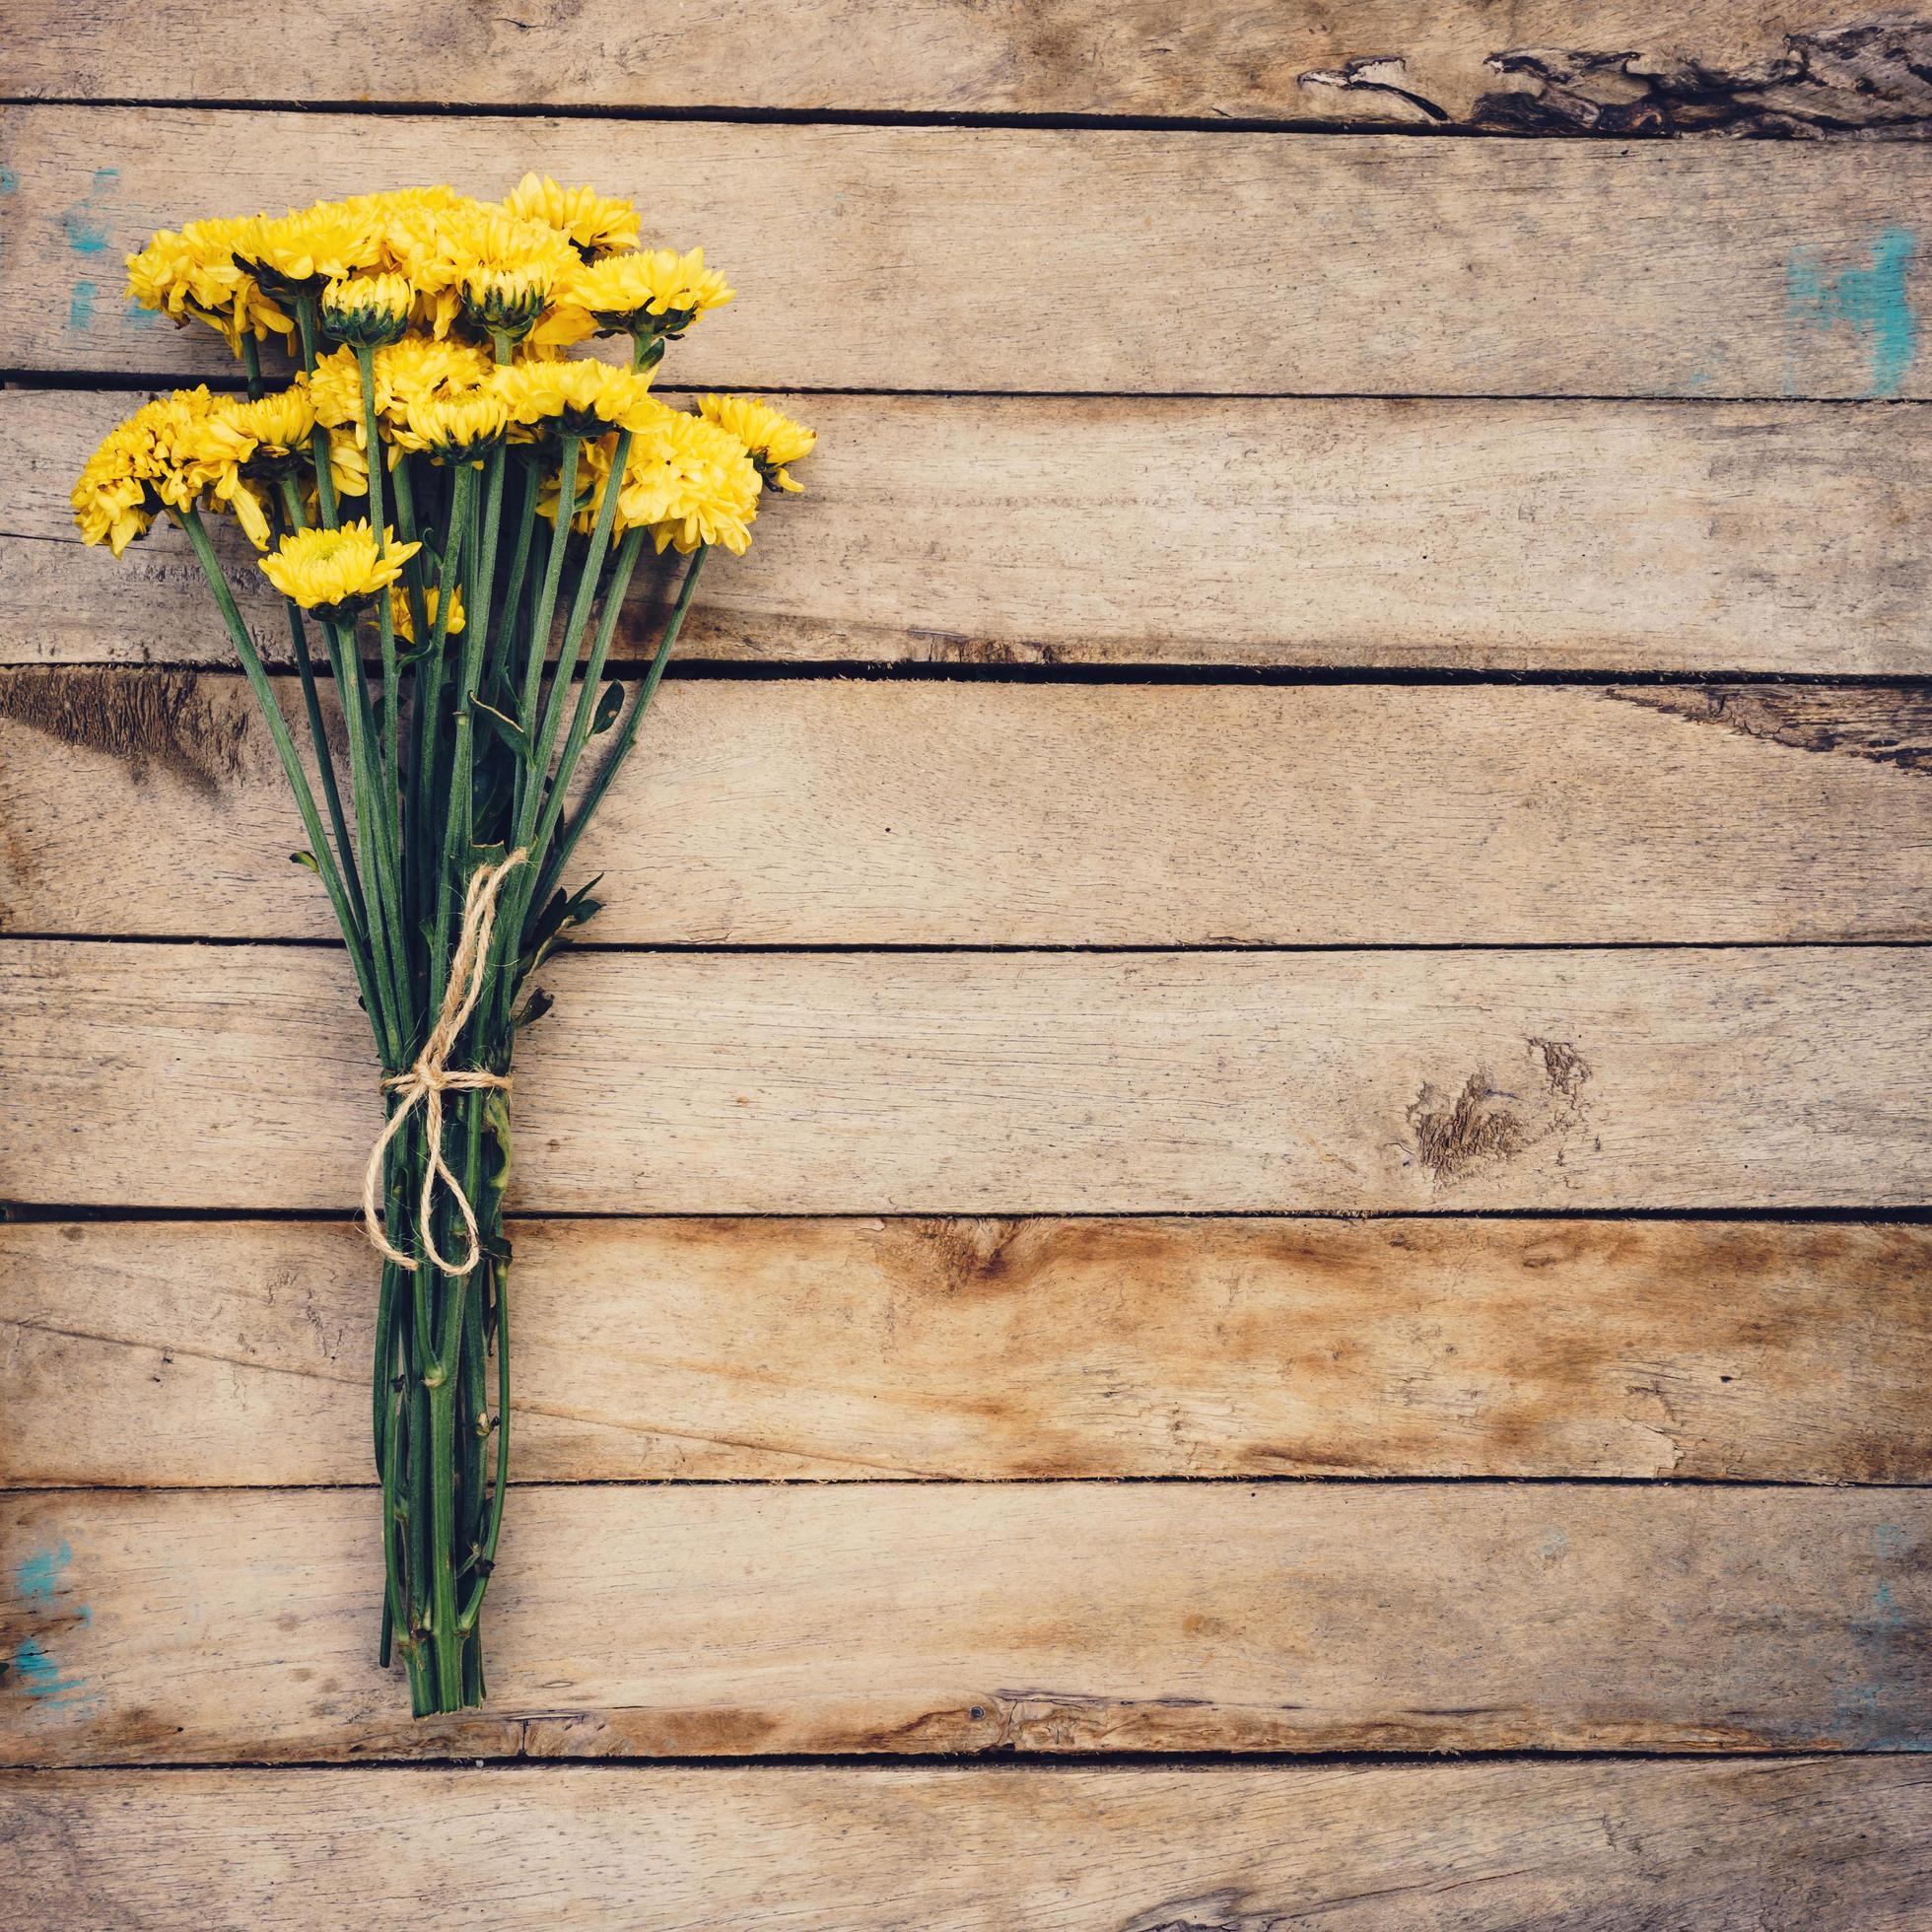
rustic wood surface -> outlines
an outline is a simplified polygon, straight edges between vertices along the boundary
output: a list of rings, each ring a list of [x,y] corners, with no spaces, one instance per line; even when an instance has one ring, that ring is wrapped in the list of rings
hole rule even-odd
[[[802,495],[768,509],[749,560],[711,572],[682,655],[768,659],[1488,666],[1923,673],[1932,667],[1922,617],[1932,586],[1922,529],[1932,459],[1919,406],[822,397],[792,403],[823,432]],[[88,452],[135,401],[121,392],[0,390],[0,530],[34,539],[0,549],[0,660],[233,662],[186,539],[165,528],[115,561],[79,543],[67,493]],[[236,531],[223,529],[237,586],[272,658],[289,656],[287,621]]]
[[[1283,1475],[1593,1477],[1919,1483],[1932,1479],[1932,1229],[1832,1224],[1410,1219],[1361,1222],[1245,1217],[1229,1220],[664,1220],[515,1225],[513,1468],[525,1480],[975,1479]],[[373,1480],[363,1391],[372,1344],[368,1246],[350,1224],[65,1222],[0,1226],[0,1481],[11,1484],[207,1485],[360,1484]]]
[[[518,1053],[517,1199],[524,1211],[1010,1213],[1433,1208],[1885,1207],[1919,1203],[1932,1176],[1932,1042],[1923,1023],[1932,967],[1916,947],[1262,953],[584,954],[545,970],[560,1006]],[[345,961],[330,949],[0,941],[0,1078],[10,1109],[0,1195],[25,1202],[233,1208],[342,1208],[359,1200],[378,1077]]]
[[[510,1517],[489,1604],[490,1701],[484,1710],[416,1723],[374,1659],[379,1592],[368,1577],[380,1497],[371,1489],[17,1492],[0,1500],[0,1535],[17,1586],[4,1621],[16,1652],[31,1641],[36,1668],[0,1680],[0,1761],[19,1763],[1017,1749],[1393,1749],[1924,1750],[1932,1704],[1927,1638],[1932,1622],[1932,1496],[1926,1490],[1534,1484],[809,1484],[524,1487]]]
[[[1912,1760],[1786,1760],[1743,1762],[1346,1765],[1177,1769],[583,1767],[272,1772],[51,1773],[0,1779],[0,1835],[14,1834],[19,1922],[245,1932],[266,1922],[298,1932],[405,1919],[433,1898],[441,1924],[529,1927],[625,1924],[765,1932],[1256,1932],[1310,1920],[1338,1932],[1387,1932],[1391,1926],[1577,1932],[1605,1926],[1696,1926],[1700,1932],[1914,1932],[1932,1911],[1932,1771]]]
[[[220,344],[127,308],[117,258],[164,225],[408,181],[448,178],[484,193],[530,168],[642,197],[656,241],[703,243],[745,298],[697,328],[665,372],[680,380],[752,386],[1235,394],[1923,396],[1932,393],[1932,359],[1917,357],[1910,310],[1929,270],[1913,253],[1911,221],[1932,188],[1932,150],[1923,144],[1499,142],[1222,133],[333,115],[195,109],[13,106],[0,110],[0,159],[15,186],[0,201],[0,326],[17,367],[104,373],[209,372]]]
[[[254,0],[226,12],[232,44],[181,27],[177,16],[126,0],[34,7],[32,27],[10,50],[9,94],[21,98],[419,104],[427,98],[421,70],[392,58],[397,41],[437,48],[434,98],[448,104],[1223,117],[1650,134],[1719,126],[1745,131],[1919,131],[1932,104],[1915,60],[1928,32],[1911,14],[1848,0],[1737,7],[1720,0],[1526,1],[1501,11],[1479,0],[1351,0],[1346,8],[1297,0],[1261,12],[1232,0],[1198,1],[1182,15],[1148,0],[1000,0],[907,8],[882,0],[809,0],[808,4],[684,0],[642,13],[618,0],[592,0],[559,12],[492,16],[450,0],[369,0],[351,17],[300,15]]]
[[[586,840],[578,874],[602,876],[599,943],[1153,945],[1923,939],[1932,927],[1932,703],[1918,689],[1822,685],[1524,688],[1088,686],[707,679],[664,686],[638,756]],[[288,861],[304,836],[254,699],[237,673],[0,669],[0,932],[195,937],[333,937],[325,895]],[[281,681],[291,730],[308,739],[293,678]]]
[[[1363,0],[1154,9],[1149,0],[682,0],[508,11],[376,0],[347,14],[24,0],[0,84],[0,375],[1,594],[0,666],[0,1200],[105,1211],[0,1228],[0,1918],[10,1926],[339,1924],[350,1918],[843,1932],[1275,1932],[1279,1926],[1904,1928],[1932,1919],[1932,1564],[1926,983],[1925,438],[1932,19],[1874,6]],[[562,1006],[518,1058],[517,1490],[490,1606],[490,1707],[419,1727],[376,1666],[366,1366],[371,1259],[345,1208],[375,1121],[374,1072],[338,956],[326,938],[280,789],[186,551],[166,532],[117,567],[76,543],[65,493],[83,454],[146,382],[234,377],[214,337],[128,311],[119,258],[163,224],[408,179],[498,191],[528,167],[641,195],[653,242],[702,242],[743,293],[672,361],[680,382],[791,392],[825,443],[742,567],[710,574],[686,656],[794,664],[1026,665],[1053,683],[677,680],[597,843],[608,946],[548,975]],[[1731,1760],[1135,1766],[1130,1753],[1732,1753]],[[1038,1753],[1033,1767],[544,1765],[536,1758]],[[278,662],[287,635],[236,546],[243,603]],[[475,1767],[318,1769],[319,1762],[449,1757]],[[1441,668],[1490,683],[1380,683],[1376,672]],[[1262,687],[1248,667],[1365,676]]]

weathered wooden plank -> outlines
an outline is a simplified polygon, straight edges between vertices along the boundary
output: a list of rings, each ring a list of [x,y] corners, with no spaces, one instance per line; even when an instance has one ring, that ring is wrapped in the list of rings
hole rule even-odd
[[[412,1723],[397,1680],[376,1669],[377,1491],[19,1491],[0,1501],[14,1669],[0,1684],[0,1760],[19,1763],[883,1751],[1154,1749],[1923,1749],[1931,1711],[1932,1492],[1704,1485],[1282,1484],[716,1484],[524,1488],[509,1516],[490,1602],[490,1706],[475,1714]]]
[[[684,654],[769,658],[1388,665],[1925,672],[1932,664],[1922,621],[1932,583],[1920,532],[1932,486],[1932,447],[1918,406],[1165,401],[816,397],[794,405],[822,429],[807,491],[761,519],[750,558],[710,571]],[[0,391],[0,530],[37,540],[0,544],[0,659],[229,663],[229,646],[184,537],[164,529],[114,561],[78,543],[67,493],[86,455],[131,401],[114,393]],[[235,531],[226,529],[237,586],[268,655],[288,657],[287,619]]]
[[[1805,1926],[1816,1932],[1908,1932],[1932,1912],[1932,1770],[1910,1760],[1581,1762],[1168,1769],[1041,1767],[632,1767],[13,1774],[0,1780],[0,1825],[13,1923],[26,1932],[92,1924],[198,1931],[273,1923],[294,1932],[435,1913],[440,1922],[537,1928],[618,1922],[779,1932],[1240,1932],[1311,1918],[1340,1932],[1386,1932],[1391,1925],[1581,1928],[1655,1923],[1732,1932]]]
[[[1150,131],[861,127],[446,116],[358,117],[225,110],[12,106],[0,117],[0,157],[16,186],[0,203],[0,321],[10,358],[31,369],[135,372],[213,368],[212,340],[126,310],[116,258],[164,224],[432,177],[500,193],[525,166],[639,195],[658,239],[704,242],[743,298],[694,332],[668,372],[683,380],[776,387],[1326,394],[1888,396],[1932,394],[1932,362],[1917,356],[1914,315],[1928,270],[1914,255],[1913,227],[1932,181],[1925,145],[1530,144]]]
[[[1932,1230],[1911,1226],[1401,1219],[1360,1223],[1241,1217],[1233,1220],[724,1220],[520,1223],[517,1227],[514,1466],[526,1480],[971,1479],[1278,1475],[1635,1477],[1921,1483],[1932,1477]],[[373,1318],[373,1259],[358,1230],[344,1224],[0,1224],[0,1482],[12,1484],[301,1484],[372,1481],[365,1387]]]
[[[1916,690],[1807,685],[1636,688],[1160,687],[699,681],[666,686],[643,750],[586,839],[581,871],[604,877],[598,940],[659,943],[1102,944],[1560,942],[1927,938],[1932,919],[1932,704]],[[304,835],[255,702],[238,673],[0,669],[0,931],[194,937],[333,936],[325,895],[287,862]],[[309,735],[292,678],[284,706],[299,742]]]
[[[26,7],[6,82],[13,97],[248,102],[272,73],[276,100],[413,104],[426,98],[421,73],[384,55],[398,43],[436,47],[435,98],[448,104],[725,107],[1219,117],[1652,133],[1718,126],[1769,132],[1911,131],[1927,117],[1924,22],[1857,0],[1812,0],[1741,10],[1720,0],[1528,1],[1501,18],[1479,0],[1353,0],[1341,7],[1294,0],[1262,13],[1228,0],[1193,5],[1184,20],[1147,0],[1014,0],[906,8],[881,0],[748,1],[727,7],[697,0],[645,13],[611,0],[527,19],[488,15],[450,0],[373,0],[351,19],[301,16],[252,0],[224,16],[251,61],[224,59],[220,41],[129,0]]]
[[[1932,1042],[1924,1027],[1932,955],[1918,948],[1246,953],[586,954],[556,963],[561,1009],[518,1050],[518,1205],[524,1211],[1018,1213],[1407,1208],[1882,1207],[1921,1203],[1932,1180]],[[0,1196],[26,1202],[246,1208],[343,1208],[358,1200],[377,1079],[344,961],[327,949],[0,942],[0,1074],[11,1112],[0,1162]]]

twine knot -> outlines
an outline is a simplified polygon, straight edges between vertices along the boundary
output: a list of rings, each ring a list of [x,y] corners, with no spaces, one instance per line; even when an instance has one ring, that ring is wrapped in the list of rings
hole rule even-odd
[[[386,1077],[380,1085],[398,1100],[374,1147],[366,1170],[363,1206],[366,1232],[379,1253],[410,1273],[419,1263],[393,1246],[382,1227],[379,1203],[386,1148],[418,1105],[422,1105],[429,1153],[418,1208],[418,1232],[424,1256],[443,1274],[460,1277],[474,1271],[481,1259],[480,1236],[472,1205],[443,1155],[444,1093],[510,1088],[512,1076],[481,1070],[451,1070],[447,1063],[482,993],[500,889],[508,873],[527,861],[527,852],[520,848],[496,866],[479,868],[468,881],[457,944],[437,1021],[415,1062],[405,1071]],[[439,1177],[457,1208],[469,1250],[460,1264],[440,1253],[434,1235],[433,1195]]]

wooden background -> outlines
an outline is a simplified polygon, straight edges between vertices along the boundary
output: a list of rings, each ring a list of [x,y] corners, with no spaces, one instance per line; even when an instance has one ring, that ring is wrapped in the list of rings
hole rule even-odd
[[[1932,24],[1844,4],[1161,0],[530,0],[497,14],[444,0],[312,8],[5,0],[0,55],[0,1921],[15,1927],[452,1924],[937,1932],[1276,1932],[1279,1927],[1909,1927],[1932,1922],[1932,651],[1926,398],[1932,397]],[[119,258],[162,223],[412,180],[501,193],[527,167],[637,196],[654,240],[704,242],[742,294],[677,354],[677,380],[789,393],[825,434],[809,491],[719,572],[594,853],[610,907],[519,1069],[518,1492],[491,1600],[489,1707],[421,1726],[376,1668],[366,1380],[374,1271],[348,1216],[375,1112],[371,1068],[271,757],[180,543],[161,535],[116,568],[76,542],[65,490],[100,431],[153,384],[215,370],[218,344],[126,309]]]

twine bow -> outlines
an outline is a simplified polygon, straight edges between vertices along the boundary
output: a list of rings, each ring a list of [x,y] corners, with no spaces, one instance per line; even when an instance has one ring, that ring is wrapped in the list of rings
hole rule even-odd
[[[379,1205],[385,1150],[419,1102],[423,1105],[429,1153],[419,1203],[418,1230],[424,1255],[443,1274],[460,1277],[474,1271],[482,1256],[474,1209],[457,1178],[443,1157],[444,1093],[510,1088],[511,1076],[482,1070],[452,1070],[446,1065],[482,993],[500,889],[507,874],[527,860],[527,852],[519,848],[494,868],[479,868],[468,881],[457,942],[440,1013],[415,1063],[405,1071],[383,1079],[382,1088],[400,1098],[372,1151],[365,1177],[363,1216],[370,1241],[386,1259],[413,1273],[419,1263],[393,1246],[382,1228]],[[458,1264],[448,1259],[436,1248],[432,1197],[440,1177],[461,1216],[468,1245],[468,1257]]]

